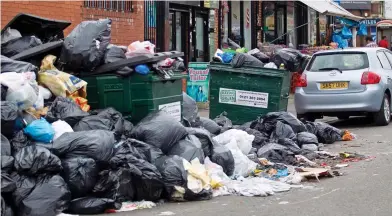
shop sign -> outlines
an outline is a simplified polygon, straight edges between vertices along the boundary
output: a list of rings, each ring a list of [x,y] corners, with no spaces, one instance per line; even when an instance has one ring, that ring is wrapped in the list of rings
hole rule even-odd
[[[219,103],[230,104],[244,106],[262,108],[268,108],[268,98],[269,94],[267,93],[248,91],[232,89],[220,88],[219,91]]]
[[[205,0],[204,2],[204,6],[205,8],[218,9],[219,7],[219,1],[217,0]]]
[[[365,24],[367,26],[375,26],[377,22],[378,22],[382,19],[364,19],[366,20],[362,20],[361,19],[360,24]]]
[[[371,2],[370,0],[368,1],[340,1],[340,7],[341,5],[344,9],[359,10],[371,10]]]
[[[187,89],[187,94],[195,100],[196,102],[200,103],[204,103],[208,102],[209,94],[209,82],[210,78],[209,67],[209,63],[201,62],[190,62],[188,68]]]

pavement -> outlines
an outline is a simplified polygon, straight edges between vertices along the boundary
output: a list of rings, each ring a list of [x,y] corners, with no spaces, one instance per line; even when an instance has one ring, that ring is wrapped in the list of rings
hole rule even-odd
[[[214,198],[208,201],[176,203],[165,203],[151,209],[120,213],[115,214],[119,216],[157,216],[161,215],[192,216],[209,215],[220,216],[259,216],[263,215],[276,216],[392,216],[392,207],[391,203],[392,181],[391,163],[392,159],[392,148],[391,144],[392,136],[392,125],[384,127],[375,127],[368,123],[362,118],[355,118],[345,121],[333,121],[332,124],[336,127],[349,130],[357,135],[358,139],[348,142],[341,142],[325,146],[326,150],[332,152],[349,151],[376,157],[372,160],[350,163],[350,167],[342,168],[343,176],[324,179],[320,179],[320,182],[310,182],[304,183],[305,188],[292,190],[288,192],[276,194],[265,198],[232,196]]]

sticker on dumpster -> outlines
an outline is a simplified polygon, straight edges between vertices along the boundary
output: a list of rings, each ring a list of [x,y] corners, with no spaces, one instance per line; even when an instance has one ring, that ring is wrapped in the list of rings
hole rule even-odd
[[[177,121],[181,121],[181,102],[174,102],[172,103],[171,103],[159,105],[158,109],[164,111],[176,119]]]
[[[256,92],[240,90],[221,88],[220,87],[219,96],[219,103],[231,104],[236,105],[253,107],[262,108],[268,108],[268,98],[269,94],[268,93]]]

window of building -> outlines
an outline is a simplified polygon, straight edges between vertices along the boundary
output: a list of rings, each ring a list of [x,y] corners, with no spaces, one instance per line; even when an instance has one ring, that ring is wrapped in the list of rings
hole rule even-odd
[[[266,1],[264,2],[263,3],[263,12],[262,10],[263,16],[263,25],[264,23],[263,32],[264,32],[263,36],[264,42],[270,42],[274,40],[275,38],[275,2]]]
[[[308,26],[309,34],[309,44],[312,45],[317,45],[317,23],[318,21],[317,16],[317,12],[313,9],[309,8],[308,13],[309,21],[310,21]]]
[[[87,8],[92,8],[109,10],[114,11],[129,12],[133,12],[132,1],[106,1],[108,0],[100,1],[96,1],[93,0],[89,1],[84,1],[84,7]]]
[[[327,16],[325,15],[319,15],[319,24],[320,40],[320,44],[322,45],[326,45],[327,43]]]
[[[297,47],[297,41],[296,34],[297,36],[296,26],[296,22],[294,2],[287,2],[287,34],[288,42],[287,40],[288,45],[292,44],[295,47]]]

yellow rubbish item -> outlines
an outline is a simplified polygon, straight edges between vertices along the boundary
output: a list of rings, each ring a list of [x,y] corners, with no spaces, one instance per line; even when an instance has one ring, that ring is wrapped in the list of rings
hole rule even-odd
[[[87,83],[79,78],[70,74],[60,71],[54,66],[54,64],[56,57],[52,55],[47,55],[42,61],[39,73],[38,74],[38,83],[48,88],[55,96],[59,96],[66,97],[76,92],[77,92],[80,97],[86,98],[87,95],[86,90]]]

